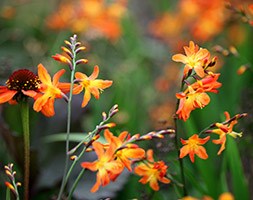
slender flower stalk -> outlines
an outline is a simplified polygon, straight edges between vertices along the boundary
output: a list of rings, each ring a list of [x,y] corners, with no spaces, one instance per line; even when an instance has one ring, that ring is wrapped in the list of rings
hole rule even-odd
[[[71,43],[67,42],[69,41],[64,42],[71,48],[72,52],[72,64],[68,64],[72,66],[70,66],[71,72],[70,85],[70,89],[68,101],[67,113],[67,122],[66,141],[66,155],[64,171],[63,177],[60,190],[57,199],[60,200],[62,195],[67,181],[66,178],[69,162],[68,151],[69,153],[69,139],[71,124],[71,110],[73,91],[74,81],[74,77],[76,65],[76,51],[75,51],[77,44],[76,39],[77,41],[77,37],[75,34],[74,36],[69,39],[71,39]]]
[[[82,168],[80,172],[73,185],[70,190],[68,198],[68,200],[71,200],[72,198],[72,196],[78,184],[84,173],[86,169],[84,168]]]
[[[184,172],[184,167],[183,160],[179,158],[180,156],[179,138],[178,135],[178,125],[177,127],[178,121],[178,119],[175,115],[174,120],[174,124],[175,134],[174,141],[177,152],[178,157],[179,159],[180,171],[182,184],[183,192],[183,196],[187,196],[188,194],[186,187],[186,184]],[[178,98],[176,106],[176,112],[178,109],[180,100]],[[183,81],[182,83],[182,89],[183,87]]]
[[[29,107],[28,102],[24,100],[24,101],[21,102],[21,110],[23,130],[24,142],[24,199],[27,200],[29,199],[29,186],[30,168],[30,141],[29,122]]]

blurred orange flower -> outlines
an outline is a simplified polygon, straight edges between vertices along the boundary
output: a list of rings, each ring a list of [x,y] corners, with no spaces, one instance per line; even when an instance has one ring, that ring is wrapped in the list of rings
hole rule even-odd
[[[136,168],[135,166],[134,172],[138,175],[143,177],[138,181],[141,182],[143,184],[149,183],[150,186],[153,190],[158,191],[159,189],[158,181],[159,181],[166,184],[170,183],[170,181],[167,177],[166,179],[167,168],[168,168],[163,161],[160,161],[154,162],[153,156],[153,152],[152,150],[148,150],[147,153],[147,162],[139,164]]]
[[[84,74],[80,72],[76,72],[75,74],[76,82],[80,83],[79,84],[79,86],[75,87],[73,92],[74,94],[78,94],[82,91],[85,90],[83,99],[82,103],[82,107],[85,107],[88,103],[91,97],[91,93],[96,99],[100,99],[99,98],[100,91],[104,91],[102,90],[109,87],[112,85],[113,81],[107,80],[95,79],[98,77],[99,71],[99,67],[97,66],[95,66],[92,74],[88,77]]]
[[[134,159],[141,159],[145,157],[145,151],[137,145],[133,144],[127,144],[127,139],[129,139],[130,134],[126,131],[122,132],[118,137],[114,136],[107,128],[104,133],[105,138],[109,143],[109,145],[114,144],[116,147],[117,148],[115,154],[115,160],[117,160],[123,164],[129,171],[132,171],[131,166],[133,158]]]
[[[211,39],[222,31],[225,24],[228,18],[230,13],[226,9],[224,5],[226,1],[224,0],[202,1],[204,0],[180,0],[173,8],[177,12],[170,11],[163,13],[155,19],[150,23],[150,31],[154,36],[162,39],[170,45],[174,49],[178,47],[178,43],[182,42],[181,40],[182,36],[189,35],[189,38],[193,38],[198,41],[207,41]],[[170,39],[173,38],[173,40]]]
[[[194,162],[194,158],[195,154],[202,159],[207,159],[208,157],[208,156],[204,147],[200,145],[203,145],[209,140],[210,136],[208,136],[205,138],[198,138],[200,137],[196,134],[195,134],[188,139],[189,140],[183,140],[181,137],[181,142],[184,146],[180,149],[180,158],[182,158],[189,154],[189,155],[191,162]]]
[[[199,48],[197,44],[196,46],[193,41],[190,41],[189,43],[189,47],[185,46],[184,49],[186,55],[180,54],[173,55],[172,60],[176,62],[181,62],[185,64],[184,71],[184,76],[187,76],[190,70],[194,69],[197,75],[201,77],[203,77],[205,74],[203,66],[204,66],[204,62],[208,61],[210,57],[210,54],[208,50],[206,49]]]
[[[120,21],[126,11],[126,0],[118,0],[114,2],[109,4],[104,0],[79,0],[74,3],[72,2],[65,1],[60,4],[58,10],[54,12],[51,16],[49,16],[46,22],[48,27],[55,30],[69,29],[73,32],[80,33],[85,32],[89,36],[95,37],[93,35],[101,36],[107,38],[111,40],[115,40],[120,37],[121,33]]]
[[[215,129],[207,131],[207,132],[212,133],[219,135],[219,139],[215,140],[212,140],[212,142],[216,144],[220,144],[221,146],[217,154],[220,155],[225,148],[226,140],[226,136],[229,135],[233,137],[234,138],[238,137],[236,136],[242,137],[242,132],[240,133],[234,132],[233,129],[234,125],[238,122],[236,118],[233,121],[228,124],[217,123],[214,125],[218,128],[216,129]],[[226,119],[226,120],[230,120],[230,116],[228,112],[224,112]]]

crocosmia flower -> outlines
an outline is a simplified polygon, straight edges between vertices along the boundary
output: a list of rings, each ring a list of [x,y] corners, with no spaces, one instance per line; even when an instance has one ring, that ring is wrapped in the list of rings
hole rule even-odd
[[[210,97],[208,96],[207,92],[218,93],[217,89],[223,85],[216,80],[218,79],[220,74],[210,74],[208,75],[202,79],[188,86],[186,90],[182,92],[176,94],[176,97],[180,100],[178,109],[176,113],[178,115],[179,119],[183,119],[185,121],[189,118],[191,111],[195,110],[197,108],[203,108],[207,105],[208,105],[210,101]]]
[[[168,165],[167,167],[163,161],[160,161],[154,162],[153,156],[153,152],[152,150],[148,150],[147,153],[147,162],[139,164],[136,168],[135,166],[134,172],[138,175],[143,177],[138,181],[141,182],[143,184],[145,184],[149,182],[150,187],[154,190],[157,191],[159,190],[159,186],[158,181],[159,181],[166,184],[170,183],[170,181],[166,176]]]
[[[38,67],[38,75],[41,82],[40,86],[39,93],[25,93],[28,95],[34,98],[35,100],[33,107],[34,110],[38,112],[42,112],[45,116],[50,117],[54,115],[55,114],[54,107],[54,102],[56,98],[63,98],[64,94],[61,90],[59,80],[65,71],[64,69],[63,69],[59,71],[54,75],[53,80],[51,80],[51,77],[45,67],[41,64],[39,64]]]
[[[91,98],[91,94],[97,99],[99,99],[100,93],[104,89],[109,87],[112,85],[113,81],[107,80],[95,79],[98,77],[99,71],[99,67],[95,65],[93,73],[88,77],[88,76],[80,72],[76,72],[75,74],[76,82],[80,83],[79,84],[79,86],[75,87],[73,92],[74,94],[78,94],[84,90],[84,95],[82,103],[82,107],[84,107],[87,105]]]
[[[28,94],[35,94],[37,93],[40,86],[40,81],[37,75],[34,74],[34,73],[27,69],[19,69],[21,70],[14,71],[6,82],[6,86],[0,86],[0,104],[5,102],[14,103],[18,102],[28,96],[26,95]]]
[[[99,189],[100,185],[105,186],[109,184],[111,180],[115,180],[115,176],[116,177],[121,173],[124,168],[121,162],[119,162],[115,160],[114,159],[115,146],[114,145],[110,145],[107,150],[105,150],[103,144],[102,144],[98,142],[93,142],[93,147],[98,157],[97,161],[91,162],[82,162],[81,165],[84,168],[86,168],[92,171],[97,171],[97,178],[96,182],[93,187],[92,186],[91,192],[95,192]]]
[[[184,71],[184,75],[187,76],[190,70],[194,69],[194,70],[198,76],[203,77],[204,77],[205,73],[203,66],[204,66],[204,63],[208,61],[210,57],[210,54],[208,50],[206,49],[199,48],[197,44],[196,46],[193,41],[190,41],[189,43],[189,47],[185,46],[184,49],[186,55],[181,54],[177,54],[172,57],[172,60],[176,62],[181,62],[186,65],[185,66]]]
[[[181,138],[181,142],[184,146],[180,149],[180,158],[182,158],[189,154],[189,155],[191,162],[194,162],[194,158],[195,154],[202,159],[206,159],[208,158],[208,154],[206,153],[206,149],[201,145],[203,145],[209,140],[210,136],[208,136],[202,139],[203,138],[198,138],[200,137],[196,134],[195,134],[192,136],[187,140],[185,140]]]
[[[117,160],[123,164],[129,171],[132,171],[131,167],[132,161],[133,160],[139,160],[145,157],[145,151],[137,145],[135,144],[127,144],[127,139],[129,139],[129,133],[126,131],[122,132],[118,137],[114,136],[107,128],[104,133],[104,135],[107,141],[111,144],[115,145],[117,148],[115,154],[115,160]]]
[[[183,119],[185,121],[190,117],[190,113],[197,108],[203,108],[210,103],[210,98],[206,93],[195,90],[190,86],[188,88],[188,92],[184,93],[185,92],[177,93],[176,96],[180,100],[178,109],[176,113],[177,114],[179,119]]]
[[[229,123],[230,124],[215,123],[215,127],[216,125],[217,129],[215,129],[207,131],[207,132],[212,133],[219,135],[219,139],[213,140],[212,141],[213,143],[221,145],[221,146],[217,154],[220,155],[225,148],[226,140],[227,135],[229,135],[233,137],[234,138],[239,137],[237,136],[242,137],[242,132],[240,133],[238,133],[234,131],[233,130],[234,125],[238,122],[236,118]],[[224,112],[226,119],[226,120],[230,120],[230,116],[228,112]]]

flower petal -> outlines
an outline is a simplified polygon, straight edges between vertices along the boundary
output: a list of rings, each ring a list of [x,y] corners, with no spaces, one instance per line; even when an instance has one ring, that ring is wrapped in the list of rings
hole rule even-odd
[[[53,77],[53,85],[55,85],[56,86],[59,82],[60,77],[66,72],[64,71],[66,70],[62,69],[56,73]]]
[[[82,107],[85,107],[88,103],[90,101],[91,95],[89,90],[87,89],[85,89],[85,91],[82,103]]]
[[[50,85],[52,84],[51,81],[51,77],[45,67],[41,64],[39,64],[38,67],[38,74],[39,78],[42,82],[42,83]]]
[[[0,104],[10,101],[15,95],[17,92],[18,91],[12,90],[6,90],[5,92],[1,93],[0,94]]]

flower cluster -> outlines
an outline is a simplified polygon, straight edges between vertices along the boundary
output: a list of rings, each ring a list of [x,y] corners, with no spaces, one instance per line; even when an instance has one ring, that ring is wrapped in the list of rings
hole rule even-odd
[[[207,128],[208,129],[201,132],[203,133],[210,134],[219,136],[219,139],[216,139],[212,140],[213,143],[221,146],[217,154],[218,155],[220,155],[225,148],[227,138],[228,134],[234,138],[242,136],[242,132],[238,133],[234,131],[233,130],[234,125],[237,124],[238,120],[239,119],[246,116],[248,114],[242,113],[244,114],[238,114],[231,118],[228,112],[223,113],[225,114],[226,119],[224,122],[220,123],[215,123],[211,125]],[[185,140],[181,139],[181,144],[182,142],[183,146],[180,150],[180,158],[182,158],[189,154],[190,159],[193,163],[195,154],[202,159],[207,159],[208,155],[205,148],[201,145],[203,145],[209,141],[210,137],[211,136],[208,136],[204,138],[200,138],[199,135],[195,134],[192,136],[187,140]]]
[[[65,69],[59,70],[52,78],[43,64],[38,64],[38,75],[36,75],[28,69],[21,69],[16,71],[12,73],[7,81],[5,86],[0,86],[0,103],[8,102],[12,104],[25,100],[29,97],[33,98],[34,102],[33,109],[37,112],[42,112],[45,116],[50,117],[55,115],[54,105],[55,99],[64,99],[68,102],[68,96],[66,95],[71,89],[71,83],[64,82],[60,82],[61,76],[65,73]],[[82,104],[82,108],[86,106],[91,98],[91,93],[98,100],[100,95],[99,95],[102,90],[111,86],[113,81],[97,79],[99,72],[99,67],[95,65],[93,73],[89,76],[80,72],[76,72],[75,75],[76,79],[74,81],[76,84],[73,85],[73,94],[78,94],[85,90]],[[53,58],[60,62],[68,65],[71,71],[78,65],[85,64],[89,61],[86,59],[80,59],[76,60],[77,54],[85,49],[80,42],[76,42],[76,36],[71,37],[71,42],[65,40],[66,47],[62,47],[64,55],[56,54]]]
[[[217,81],[220,75],[219,73],[214,73],[208,70],[208,68],[213,67],[216,62],[216,57],[210,60],[210,52],[206,49],[200,48],[191,41],[189,43],[189,47],[184,47],[185,53],[186,55],[181,54],[177,54],[172,57],[172,60],[185,64],[184,69],[184,74],[182,82],[186,84],[187,86],[185,90],[176,94],[176,97],[180,100],[178,109],[176,113],[178,115],[179,119],[183,119],[185,122],[189,117],[191,112],[197,108],[202,108],[209,104],[211,98],[206,94],[209,92],[213,93],[217,93],[219,88],[222,84]],[[190,79],[196,80],[191,84],[188,80]]]
[[[74,3],[65,1],[61,2],[57,10],[52,15],[47,18],[47,26],[52,29],[55,30],[69,29],[74,32],[79,33],[86,33],[86,36],[93,37],[98,37],[102,36],[111,40],[115,40],[120,37],[121,33],[120,21],[122,17],[126,11],[126,0],[118,0],[114,2],[109,4],[104,0],[79,0]]]
[[[173,130],[165,130],[158,132],[150,132],[145,135],[141,136],[138,133],[132,136],[126,131],[121,132],[118,137],[114,136],[112,132],[108,128],[104,132],[104,136],[107,142],[104,144],[98,141],[92,141],[92,148],[95,152],[97,156],[97,160],[90,162],[85,162],[81,163],[81,166],[88,169],[92,171],[97,171],[97,178],[96,182],[92,188],[90,192],[96,192],[99,188],[100,185],[104,186],[108,185],[111,181],[115,181],[117,177],[121,174],[125,167],[129,172],[134,171],[138,175],[143,177],[138,181],[144,184],[149,182],[152,189],[157,191],[159,188],[158,181],[165,183],[170,183],[170,180],[166,177],[167,169],[168,168],[163,161],[155,162],[153,158],[153,150],[147,150],[147,156],[145,156],[145,150],[141,148],[136,144],[133,143],[137,141],[147,140],[151,139],[155,137],[159,138],[163,138],[164,134],[173,133]],[[140,163],[136,167],[132,170],[132,165],[135,163]]]
[[[181,87],[184,91],[177,93],[176,96],[178,99],[178,107],[176,113],[177,117],[185,121],[190,117],[190,113],[197,108],[203,108],[209,104],[210,98],[207,93],[218,93],[218,89],[222,84],[218,80],[220,73],[214,73],[208,69],[216,64],[216,57],[211,59],[209,51],[206,49],[200,48],[191,41],[189,43],[189,47],[183,47],[186,55],[180,54],[176,54],[171,59],[177,62],[182,62],[184,65],[184,72],[182,82],[182,87]],[[210,136],[203,138],[199,138],[202,133],[208,134],[212,133],[218,135],[219,135],[219,139],[211,140],[215,144],[221,145],[218,155],[225,149],[226,136],[229,135],[235,138],[238,136],[241,137],[243,133],[237,133],[233,131],[233,127],[237,122],[237,120],[241,118],[246,116],[246,114],[238,114],[231,118],[228,112],[225,112],[226,121],[219,123],[215,123],[210,126],[206,129],[198,134],[192,135],[189,139],[185,140],[181,138],[181,142],[183,146],[180,150],[180,154],[179,157],[182,158],[188,155],[193,163],[195,154],[202,159],[207,159],[208,155],[203,145],[209,141]]]

